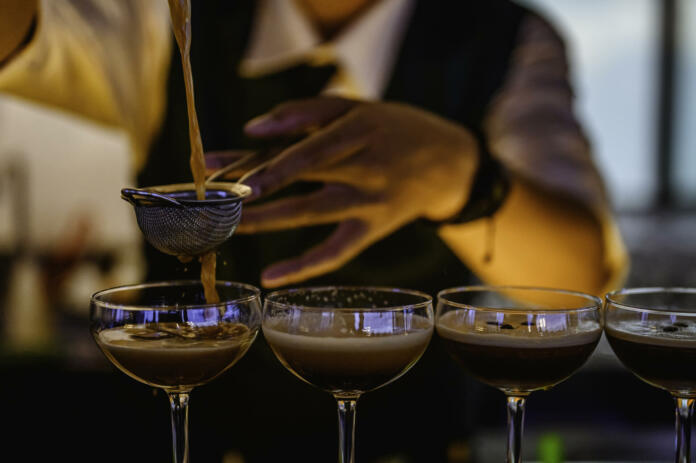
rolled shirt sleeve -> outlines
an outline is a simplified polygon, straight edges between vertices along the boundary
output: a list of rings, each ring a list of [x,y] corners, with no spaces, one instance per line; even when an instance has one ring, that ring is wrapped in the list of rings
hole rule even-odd
[[[517,43],[511,59],[510,68],[504,84],[491,103],[484,122],[490,151],[507,169],[530,183],[551,193],[574,199],[592,211],[602,225],[604,241],[605,268],[609,277],[606,287],[614,289],[624,281],[628,268],[628,256],[611,211],[610,203],[600,174],[593,160],[591,146],[574,112],[574,95],[569,79],[565,45],[560,36],[546,20],[531,13],[521,26]]]
[[[165,0],[41,0],[35,31],[30,43],[18,54],[0,69],[0,91],[65,110],[106,125],[122,128],[128,133],[132,146],[134,168],[139,169],[144,163],[148,147],[162,120],[165,106],[166,86],[172,43],[168,8]]]

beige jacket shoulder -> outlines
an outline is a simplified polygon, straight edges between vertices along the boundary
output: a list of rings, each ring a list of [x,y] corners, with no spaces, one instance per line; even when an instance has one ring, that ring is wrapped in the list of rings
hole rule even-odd
[[[165,0],[41,0],[36,31],[31,42],[21,53],[0,69],[0,91],[69,111],[107,125],[123,128],[129,134],[133,147],[135,169],[140,168],[144,162],[148,147],[161,122],[165,110],[166,86],[172,43],[168,7]]]

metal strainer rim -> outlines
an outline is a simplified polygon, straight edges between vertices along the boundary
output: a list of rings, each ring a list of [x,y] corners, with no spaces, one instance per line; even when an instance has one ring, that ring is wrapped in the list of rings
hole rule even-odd
[[[234,203],[242,200],[251,195],[252,191],[250,187],[241,183],[227,182],[212,182],[206,184],[206,190],[220,190],[232,193],[236,196],[225,198],[209,198],[201,200],[193,199],[188,199],[171,197],[182,205],[187,206],[196,207],[215,206]],[[164,195],[175,193],[190,191],[195,191],[195,183],[183,183],[153,186],[141,188],[139,190],[158,193]],[[161,207],[162,203],[156,206]]]

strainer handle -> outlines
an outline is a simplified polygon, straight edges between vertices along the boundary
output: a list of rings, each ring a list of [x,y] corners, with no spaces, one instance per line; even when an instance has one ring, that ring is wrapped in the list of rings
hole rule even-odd
[[[157,193],[149,191],[137,189],[124,188],[121,191],[122,198],[131,203],[138,206],[138,201],[136,198],[136,196],[144,197],[150,200],[157,200],[164,201],[168,203],[180,207],[184,207],[181,203],[170,197]]]

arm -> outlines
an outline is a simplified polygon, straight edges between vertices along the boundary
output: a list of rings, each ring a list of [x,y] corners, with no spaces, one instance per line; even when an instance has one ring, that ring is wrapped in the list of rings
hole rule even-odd
[[[129,134],[135,153],[134,163],[137,168],[142,164],[150,141],[160,124],[164,109],[167,70],[169,65],[171,39],[167,3],[154,0],[38,0],[36,29],[29,43],[18,51],[10,51],[9,59],[0,65],[0,91],[36,102],[65,110],[99,123],[123,129]],[[12,5],[21,0],[0,0],[0,16],[4,16]],[[9,36],[4,30],[0,32],[0,40],[12,49]]]
[[[266,196],[294,181],[323,182],[324,188],[310,194],[277,199],[258,205],[246,205],[238,233],[254,233],[331,223],[339,224],[329,238],[297,257],[272,264],[262,273],[262,285],[269,287],[293,284],[338,268],[368,247],[407,223],[419,218],[441,221],[455,215],[467,202],[479,160],[479,146],[467,128],[412,106],[390,103],[372,103],[330,98],[319,98],[286,103],[247,124],[246,131],[251,136],[267,138],[310,131],[310,136],[276,154],[269,163],[244,180],[254,191],[252,199]],[[523,175],[549,166],[533,164],[525,170],[515,170],[513,162],[504,162],[511,175],[511,189],[503,206],[494,216],[495,229],[492,261],[485,262],[487,220],[478,220],[465,224],[440,226],[439,234],[456,254],[480,277],[489,283],[552,286],[598,293],[616,284],[625,270],[625,253],[600,190],[593,190],[579,180],[586,177],[600,187],[600,182],[590,162],[567,165],[551,150],[547,154],[549,163],[570,169],[565,182],[541,182],[538,175]],[[246,169],[230,174],[236,178]]]
[[[308,133],[307,137],[277,154],[269,164],[244,180],[254,190],[254,198],[266,196],[295,181],[323,182],[324,188],[308,195],[285,198],[246,207],[238,231],[244,234],[331,223],[338,224],[332,236],[297,257],[271,265],[262,273],[262,284],[269,287],[293,284],[336,269],[368,247],[409,222],[422,217],[439,222],[455,215],[468,200],[481,151],[469,129],[425,111],[408,105],[326,98],[288,102],[247,124],[246,133],[253,137],[267,138]],[[527,25],[508,79],[487,113],[486,128],[490,149],[510,174],[511,189],[502,207],[494,216],[493,258],[486,262],[488,220],[478,220],[458,225],[442,225],[438,231],[443,241],[483,280],[490,283],[563,287],[598,294],[620,283],[626,269],[626,254],[610,214],[600,178],[590,158],[588,145],[571,111],[572,96],[566,78],[565,57],[561,43],[548,27],[540,29]]]
[[[13,55],[19,51],[29,32],[38,10],[38,0],[0,0],[0,42],[0,66]]]
[[[627,257],[610,212],[601,179],[592,162],[588,143],[572,112],[572,93],[567,78],[567,65],[562,41],[549,25],[536,17],[529,17],[523,25],[506,82],[489,109],[486,120],[486,128],[490,151],[506,167],[511,179],[511,188],[507,200],[493,218],[493,260],[484,262],[489,224],[484,220],[442,227],[438,233],[457,255],[485,281],[498,284],[521,284],[562,287],[599,294],[620,284],[627,270]]]

